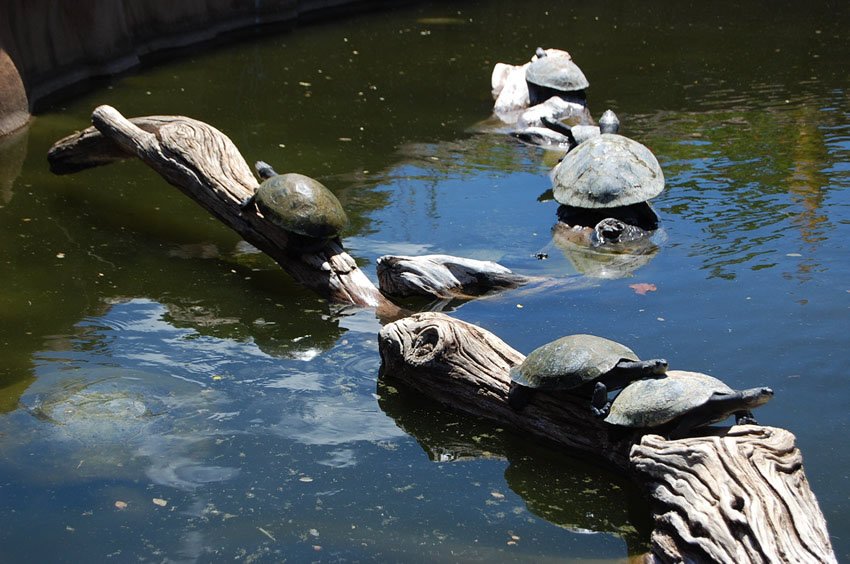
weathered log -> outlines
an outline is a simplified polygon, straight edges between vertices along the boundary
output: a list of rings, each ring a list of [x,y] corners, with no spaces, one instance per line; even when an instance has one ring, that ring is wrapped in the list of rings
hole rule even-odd
[[[288,233],[264,218],[254,207],[244,211],[239,204],[257,188],[258,183],[239,151],[227,136],[205,123],[181,116],[153,116],[129,121],[111,106],[100,106],[91,114],[94,127],[59,140],[49,152],[50,168],[59,174],[105,164],[130,156],[137,157],[251,244],[271,257],[298,282],[312,289],[333,302],[373,307],[383,316],[396,317],[401,310],[380,293],[343,249],[338,240],[332,241],[316,253],[298,254],[287,250]]]
[[[652,534],[653,558],[658,562],[796,562],[836,562],[827,531],[826,522],[807,481],[802,465],[802,456],[791,433],[779,428],[751,426],[735,426],[715,436],[699,437],[670,441],[655,435],[647,435],[631,451],[631,467],[648,487],[653,504],[655,527]]]
[[[439,313],[420,313],[382,327],[379,337],[379,348],[382,360],[382,373],[391,378],[397,378],[416,390],[448,406],[514,426],[571,448],[600,455],[621,467],[627,467],[629,451],[637,434],[629,431],[617,435],[609,433],[606,424],[591,415],[589,399],[567,393],[536,394],[522,412],[518,413],[507,405],[507,396],[510,384],[509,369],[524,359],[523,355],[486,330]]]
[[[416,295],[440,298],[467,298],[501,290],[515,288],[529,282],[533,279],[515,274],[510,270],[494,262],[469,259],[445,255],[402,256],[384,255],[377,260],[377,274],[381,291],[392,296],[411,296]]]
[[[48,152],[48,161],[51,172],[58,175],[69,174],[127,159],[136,156],[124,149],[114,141],[100,133],[95,127],[90,127],[84,130],[74,133],[56,142]],[[174,122],[174,116],[145,116],[127,119],[135,126],[149,133],[155,134],[161,127]]]
[[[614,427],[592,417],[587,400],[567,394],[536,394],[524,411],[517,413],[506,404],[510,367],[523,361],[523,356],[488,331],[438,313],[421,313],[389,324],[381,330],[379,341],[383,376],[397,379],[423,394],[453,408],[511,426],[571,448],[602,457],[627,472],[647,486],[655,521],[649,562],[769,562],[773,561],[836,562],[822,513],[803,473],[802,458],[790,432],[780,429],[750,425],[708,430],[696,436],[671,441],[653,434]]]

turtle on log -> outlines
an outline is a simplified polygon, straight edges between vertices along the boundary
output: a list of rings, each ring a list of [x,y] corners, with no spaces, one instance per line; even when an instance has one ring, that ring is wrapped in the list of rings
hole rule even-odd
[[[586,98],[585,89],[589,87],[589,82],[581,70],[572,60],[568,54],[554,53],[549,53],[541,48],[537,48],[536,53],[537,58],[526,68],[526,81],[528,88],[530,105],[535,105],[543,102],[553,96],[558,96],[568,101],[574,101],[585,104]]]
[[[773,389],[760,387],[743,390],[734,390],[718,379],[701,373],[673,370],[664,379],[635,381],[626,386],[611,404],[609,412],[604,421],[613,425],[635,428],[650,428],[670,431],[666,434],[670,438],[682,438],[694,429],[724,420],[734,414],[738,423],[755,423],[751,410],[768,402],[773,396]]]
[[[647,201],[660,194],[665,186],[664,176],[658,161],[649,149],[640,143],[618,134],[601,133],[589,138],[567,153],[555,169],[552,177],[554,198],[562,205],[558,211],[559,220],[569,225],[593,228],[603,219],[612,218],[637,227],[648,233],[658,228],[658,216]]]
[[[592,395],[591,409],[596,416],[605,417],[610,406],[607,396],[609,390],[621,389],[635,379],[661,377],[666,373],[667,361],[662,359],[641,361],[635,353],[624,345],[595,335],[577,334],[563,337],[537,348],[519,365],[512,368],[510,374],[512,382],[508,395],[508,403],[514,410],[521,411],[538,390],[575,390],[579,392],[586,392]]]
[[[240,206],[247,210],[253,203],[265,218],[287,232],[289,238],[287,247],[291,250],[307,253],[319,250],[331,240],[337,238],[342,230],[348,225],[348,219],[339,201],[333,193],[319,182],[307,176],[295,173],[277,174],[271,166],[261,160],[254,164],[258,174],[263,181],[253,195],[243,201]]]

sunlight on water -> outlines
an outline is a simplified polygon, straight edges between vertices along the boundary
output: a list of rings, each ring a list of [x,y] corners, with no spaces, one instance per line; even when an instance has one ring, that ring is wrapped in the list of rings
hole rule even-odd
[[[492,0],[463,6],[428,3],[271,33],[140,69],[41,113],[27,131],[0,142],[0,263],[6,268],[0,299],[0,389],[0,560],[313,561],[621,561],[646,550],[650,523],[643,493],[624,477],[490,424],[453,414],[379,376],[378,320],[372,310],[331,306],[287,277],[275,263],[232,234],[142,164],[130,161],[59,178],[48,173],[44,156],[52,141],[88,125],[93,106],[109,102],[127,115],[180,114],[209,122],[229,135],[250,164],[259,159],[318,178],[338,196],[351,219],[344,244],[373,281],[378,256],[442,253],[493,261],[540,280],[521,289],[469,302],[404,301],[410,309],[438,308],[490,330],[523,353],[567,333],[595,333],[625,343],[643,357],[666,357],[675,368],[709,372],[737,388],[770,385],[777,396],[757,413],[760,422],[789,429],[797,436],[809,479],[826,516],[839,561],[850,559],[850,499],[849,456],[834,440],[850,431],[843,367],[850,363],[847,318],[850,308],[850,118],[847,101],[847,13],[829,6],[782,2],[771,6],[661,2],[628,11],[621,3],[583,4]],[[664,170],[667,190],[653,201],[662,227],[647,247],[616,255],[588,251],[559,231],[549,175],[560,154],[521,144],[492,123],[489,78],[494,62],[522,63],[538,45],[568,48],[591,82],[588,99],[595,118],[610,106],[621,117],[623,132],[652,148]]]

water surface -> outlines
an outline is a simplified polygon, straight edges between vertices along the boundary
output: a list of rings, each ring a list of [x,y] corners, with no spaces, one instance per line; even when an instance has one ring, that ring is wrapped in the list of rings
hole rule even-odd
[[[122,560],[219,561],[223,559],[449,561],[623,560],[646,549],[650,514],[639,489],[597,463],[442,409],[378,378],[377,321],[371,311],[340,312],[303,288],[139,162],[127,162],[66,177],[50,176],[44,157],[53,140],[86,126],[92,107],[108,102],[127,115],[182,114],[209,122],[229,135],[247,158],[317,177],[339,196],[353,221],[344,243],[373,280],[375,259],[383,254],[445,253],[498,261],[515,271],[550,278],[548,285],[451,306],[456,317],[481,325],[524,353],[566,333],[591,332],[621,341],[644,357],[665,356],[675,368],[709,372],[735,387],[772,386],[777,397],[757,413],[760,422],[792,430],[803,453],[807,475],[826,516],[839,561],[850,556],[850,456],[843,446],[847,432],[850,289],[850,134],[847,74],[849,14],[844,4],[628,2],[483,2],[433,3],[264,35],[113,78],[85,95],[44,110],[25,133],[0,143],[0,338],[4,361],[0,369],[0,561]],[[655,252],[626,267],[602,266],[551,237],[557,204],[546,199],[548,169],[558,156],[477,130],[490,113],[489,75],[495,61],[521,63],[539,45],[568,49],[590,80],[589,102],[595,116],[614,108],[627,134],[652,148],[666,173],[667,189],[655,202],[665,232]],[[653,284],[657,290],[639,295],[633,284]]]

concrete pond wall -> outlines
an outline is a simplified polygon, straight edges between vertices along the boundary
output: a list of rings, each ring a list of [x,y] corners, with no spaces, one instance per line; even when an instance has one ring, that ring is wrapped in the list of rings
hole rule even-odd
[[[392,7],[406,2],[386,0],[74,0],[3,0],[0,15],[0,137],[26,125],[36,102],[95,77],[117,73],[137,65],[148,55],[210,41],[239,30],[339,16],[356,11]]]

